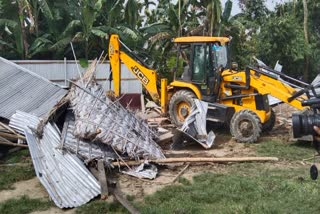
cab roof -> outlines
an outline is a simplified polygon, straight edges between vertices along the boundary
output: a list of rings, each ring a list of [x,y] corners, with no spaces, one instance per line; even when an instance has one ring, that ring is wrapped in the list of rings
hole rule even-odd
[[[189,36],[187,37],[180,37],[173,39],[173,42],[178,43],[206,43],[215,42],[219,42],[223,44],[224,44],[230,41],[231,40],[227,37],[217,37],[199,36]]]

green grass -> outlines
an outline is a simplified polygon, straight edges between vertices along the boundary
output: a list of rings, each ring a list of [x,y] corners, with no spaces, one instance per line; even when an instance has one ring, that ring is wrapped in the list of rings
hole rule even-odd
[[[42,211],[46,210],[50,207],[53,206],[52,202],[40,200],[41,199],[31,199],[27,196],[23,196],[17,199],[10,199],[4,202],[0,203],[0,213],[3,214],[24,214],[29,213],[35,211]]]
[[[35,175],[29,152],[27,149],[23,149],[25,150],[20,150],[11,154],[7,156],[2,160],[1,159],[1,164],[10,164],[21,163],[25,163],[28,165],[24,166],[13,166],[15,165],[9,166],[1,166],[0,169],[0,190],[11,189],[12,189],[12,185],[16,182],[33,178]]]
[[[90,213],[91,214],[110,213],[128,213],[124,207],[119,203],[108,203],[105,201],[97,200],[95,200],[91,202],[80,207],[76,209],[76,213],[79,214],[86,214]]]
[[[248,176],[243,175],[243,170],[239,173],[225,174],[219,174],[207,173],[194,177],[192,184],[186,185],[182,185],[168,186],[152,195],[145,198],[144,204],[140,206],[142,213],[316,213],[320,212],[320,203],[318,203],[320,196],[320,184],[307,178],[299,177],[288,178],[288,174],[290,170],[274,171],[271,170],[268,177],[266,173]]]
[[[185,182],[179,182],[183,185],[168,186],[152,195],[146,197],[143,203],[140,207],[142,213],[320,213],[320,182],[309,179],[309,166],[297,165],[295,161],[301,161],[302,159],[312,157],[314,150],[310,143],[300,142],[294,142],[284,143],[280,141],[270,141],[247,145],[256,149],[256,156],[274,156],[279,157],[281,161],[287,161],[280,163],[245,163],[229,165],[224,173],[205,173],[195,177],[191,183]]]
[[[8,164],[17,163],[29,163],[31,161],[30,156],[29,150],[27,149],[22,149],[5,156],[4,159],[0,161]]]
[[[309,158],[312,157],[315,151],[312,147],[310,143],[311,142],[294,142],[284,143],[280,141],[266,141],[255,145],[256,149],[257,155],[264,156],[274,156],[278,157],[282,160],[286,160],[293,161],[300,160],[300,161],[305,158]]]
[[[279,157],[282,162],[278,163],[243,163],[231,164],[216,173],[208,172],[195,176],[191,182],[184,177],[180,177],[177,184],[168,186],[153,194],[145,197],[142,202],[134,200],[134,196],[129,196],[130,201],[143,213],[240,213],[320,213],[320,181],[312,181],[309,177],[309,166],[305,166],[296,164],[303,159],[311,157],[314,153],[314,149],[307,143],[297,142],[283,143],[279,141],[271,141],[247,145],[254,148],[257,156],[274,156]],[[0,213],[27,213],[38,209],[46,210],[53,205],[48,202],[23,197],[16,200],[8,200],[0,205]],[[0,188],[10,188],[13,183],[19,180],[23,180],[28,179],[34,176],[33,168],[31,164],[30,167],[22,167],[14,166],[0,168]],[[104,201],[95,200],[76,209],[76,213],[129,213],[118,203],[108,203]],[[27,150],[22,150],[5,158],[4,163],[27,163],[31,161]]]

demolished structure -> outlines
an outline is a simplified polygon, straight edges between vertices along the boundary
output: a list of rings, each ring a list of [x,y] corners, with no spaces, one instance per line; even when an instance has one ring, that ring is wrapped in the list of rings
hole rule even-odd
[[[98,141],[109,145],[117,151],[127,155],[131,158],[161,159],[165,158],[160,148],[154,140],[157,136],[155,132],[149,128],[147,123],[138,119],[130,112],[122,107],[118,102],[114,102],[109,99],[101,86],[94,82],[93,77],[95,64],[93,63],[88,70],[83,79],[74,84],[71,90],[70,95],[71,106],[75,115],[75,136],[81,139],[89,140],[94,142]]]
[[[216,158],[166,158],[162,149],[157,143],[158,138],[158,130],[150,127],[146,121],[138,117],[132,112],[125,108],[113,97],[108,97],[102,87],[95,80],[95,69],[97,65],[96,60],[90,65],[86,73],[75,82],[71,82],[73,87],[68,91],[35,74],[8,61],[0,58],[4,72],[0,71],[0,84],[6,93],[0,93],[0,120],[8,122],[10,126],[0,123],[10,134],[15,136],[18,141],[27,141],[37,177],[45,188],[56,205],[61,208],[68,208],[77,207],[86,203],[98,195],[104,195],[110,181],[106,178],[105,167],[110,172],[112,168],[123,166],[119,171],[125,174],[140,178],[154,179],[158,171],[157,167],[150,163],[156,163],[161,165],[180,162],[219,162],[267,160],[278,160],[274,158],[241,158],[236,159],[228,158],[223,160]],[[195,140],[207,149],[213,146],[215,136],[213,132],[206,133],[206,123],[207,103],[195,99],[195,105],[180,132]],[[119,200],[118,191],[113,191],[114,196]],[[130,205],[122,204],[130,210]],[[93,172],[98,170],[99,176]],[[20,79],[14,83],[14,78]],[[5,81],[13,84],[7,85]],[[100,174],[105,174],[102,179]]]
[[[103,88],[95,82],[94,74],[97,61],[93,62],[83,77],[74,84],[69,92],[29,71],[3,59],[0,60],[5,64],[1,74],[5,76],[1,80],[3,85],[12,78],[21,79],[14,84],[18,88],[13,91],[12,86],[3,87],[6,93],[1,93],[0,117],[10,120],[9,126],[17,132],[24,135],[28,145],[37,176],[56,205],[61,208],[72,208],[84,204],[101,193],[101,185],[86,167],[85,164],[101,160],[112,168],[111,161],[115,160],[122,161],[127,159],[144,160],[165,159],[162,150],[155,141],[158,137],[156,131],[149,128],[147,123],[135,117],[133,113],[121,106],[117,100],[113,101],[105,95]],[[154,179],[157,172],[156,167],[150,164],[148,169],[144,170],[144,164],[136,170],[128,166],[128,171],[121,172],[134,176]],[[63,124],[60,130],[57,124]]]
[[[42,135],[40,138],[35,131],[41,123],[40,118],[37,117],[30,114],[18,111],[17,113],[13,115],[10,121],[10,126],[18,130],[25,135],[27,140],[35,171],[41,183],[45,188],[56,205],[60,208],[70,208],[79,206],[86,203],[96,196],[100,194],[100,184],[85,166],[81,160],[78,157],[67,150],[63,151],[59,148],[61,136],[60,131],[54,123],[49,123],[44,126]]]
[[[1,86],[0,95],[0,117],[4,118],[9,120],[12,115],[18,110],[35,115],[36,116],[44,118],[48,116],[51,110],[69,91],[63,89],[59,86],[54,84],[48,80],[30,71],[7,60],[1,57],[0,58],[0,88]]]

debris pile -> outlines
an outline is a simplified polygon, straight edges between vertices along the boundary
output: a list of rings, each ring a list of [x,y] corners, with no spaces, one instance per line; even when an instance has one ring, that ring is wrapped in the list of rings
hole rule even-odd
[[[7,125],[9,122],[11,116],[18,110],[33,114],[33,115],[44,118],[48,118],[52,112],[53,107],[69,92],[56,85],[42,77],[1,57],[0,58],[0,84],[1,88],[0,93],[0,144],[11,146],[28,147],[25,144],[25,137],[18,133]]]
[[[275,113],[276,117],[275,127],[273,129],[271,133],[272,134],[280,134],[289,133],[292,127],[292,121],[291,117],[293,113],[298,111],[298,110],[291,106],[285,103],[281,103],[281,104],[276,105],[273,109]]]
[[[104,89],[92,80],[86,84],[86,88],[83,88],[77,84],[72,87],[70,99],[72,108],[75,115],[75,136],[81,139],[88,140],[95,142],[97,141],[109,145],[117,151],[127,155],[131,158],[161,159],[165,158],[160,148],[154,140],[157,136],[155,132],[149,128],[145,122],[136,118],[132,113],[122,107],[119,103],[111,101],[109,98],[104,95]]]
[[[96,142],[87,141],[76,138],[74,134],[75,130],[75,122],[74,115],[72,111],[68,111],[65,120],[62,132],[61,141],[61,147],[63,150],[65,149],[77,155],[87,163],[93,160],[104,160],[105,163],[109,163],[109,162],[118,158],[116,154],[111,147],[111,146]]]
[[[63,153],[59,148],[61,137],[60,131],[54,123],[48,123],[44,126],[42,136],[38,136],[35,130],[41,123],[40,118],[24,112],[17,111],[17,113],[13,115],[10,121],[10,126],[18,130],[25,135],[27,140],[35,171],[37,176],[42,184],[46,189],[54,202],[59,208],[70,208],[79,206],[86,203],[96,196],[100,194],[100,184],[85,166],[83,162],[75,155],[66,150]]]
[[[135,177],[153,179],[157,176],[158,169],[153,163],[161,165],[185,162],[213,162],[274,161],[278,159],[269,157],[229,158],[200,157],[190,158],[166,158],[163,150],[158,144],[172,142],[173,137],[182,139],[186,136],[197,142],[207,149],[213,146],[215,136],[213,132],[206,133],[206,121],[207,103],[196,100],[191,113],[177,135],[173,135],[173,125],[168,123],[168,118],[162,116],[160,109],[154,102],[148,102],[145,113],[139,116],[125,108],[115,98],[107,96],[101,85],[95,82],[96,59],[89,67],[85,74],[76,82],[72,82],[72,88],[68,91],[36,75],[31,72],[0,58],[0,64],[5,71],[0,73],[0,84],[5,92],[0,93],[0,140],[3,144],[20,146],[29,148],[32,159],[37,176],[57,206],[61,208],[68,208],[80,206],[98,195],[107,196],[110,192],[128,209],[135,210],[130,205],[113,186],[109,190],[109,186],[114,183],[106,176],[105,167],[109,174],[115,167],[119,167],[120,172]],[[6,81],[12,84],[7,86]]]
[[[117,161],[134,160],[146,162],[135,168],[127,166],[127,170],[121,170],[123,173],[141,178],[154,179],[157,173],[157,168],[151,164],[147,164],[147,160],[160,160],[165,158],[161,148],[155,141],[158,137],[157,131],[149,127],[147,122],[137,118],[134,114],[123,107],[117,100],[113,100],[105,95],[103,88],[95,82],[94,73],[98,61],[94,61],[83,76],[67,91],[41,78],[36,77],[39,85],[45,87],[54,88],[56,93],[49,93],[48,91],[34,88],[24,92],[32,97],[24,106],[34,106],[27,111],[15,104],[7,98],[7,107],[11,102],[10,111],[0,111],[0,115],[9,122],[9,126],[2,122],[1,135],[13,136],[18,140],[26,140],[29,145],[22,145],[29,148],[37,176],[57,206],[61,208],[68,208],[80,206],[103,192],[103,186],[107,186],[108,182],[103,175],[94,177],[85,165],[97,166],[99,162],[103,161],[103,166],[113,167],[112,162]],[[22,76],[35,75],[31,72],[23,70],[15,66]],[[34,90],[38,92],[40,96],[35,97],[31,96]],[[28,82],[21,81],[20,85],[23,89]],[[42,98],[47,96],[48,102]],[[57,124],[62,124],[60,130]],[[13,144],[18,145],[17,143],[11,142]],[[41,108],[36,104],[40,104]]]

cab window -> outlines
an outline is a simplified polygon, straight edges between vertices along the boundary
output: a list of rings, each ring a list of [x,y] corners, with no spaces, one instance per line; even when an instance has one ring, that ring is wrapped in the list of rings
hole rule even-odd
[[[205,50],[207,46],[203,45],[195,45],[193,51],[193,71],[192,80],[196,82],[204,82],[205,80],[206,74],[205,76],[207,65],[206,67],[206,62],[209,56],[208,57],[209,52]]]

